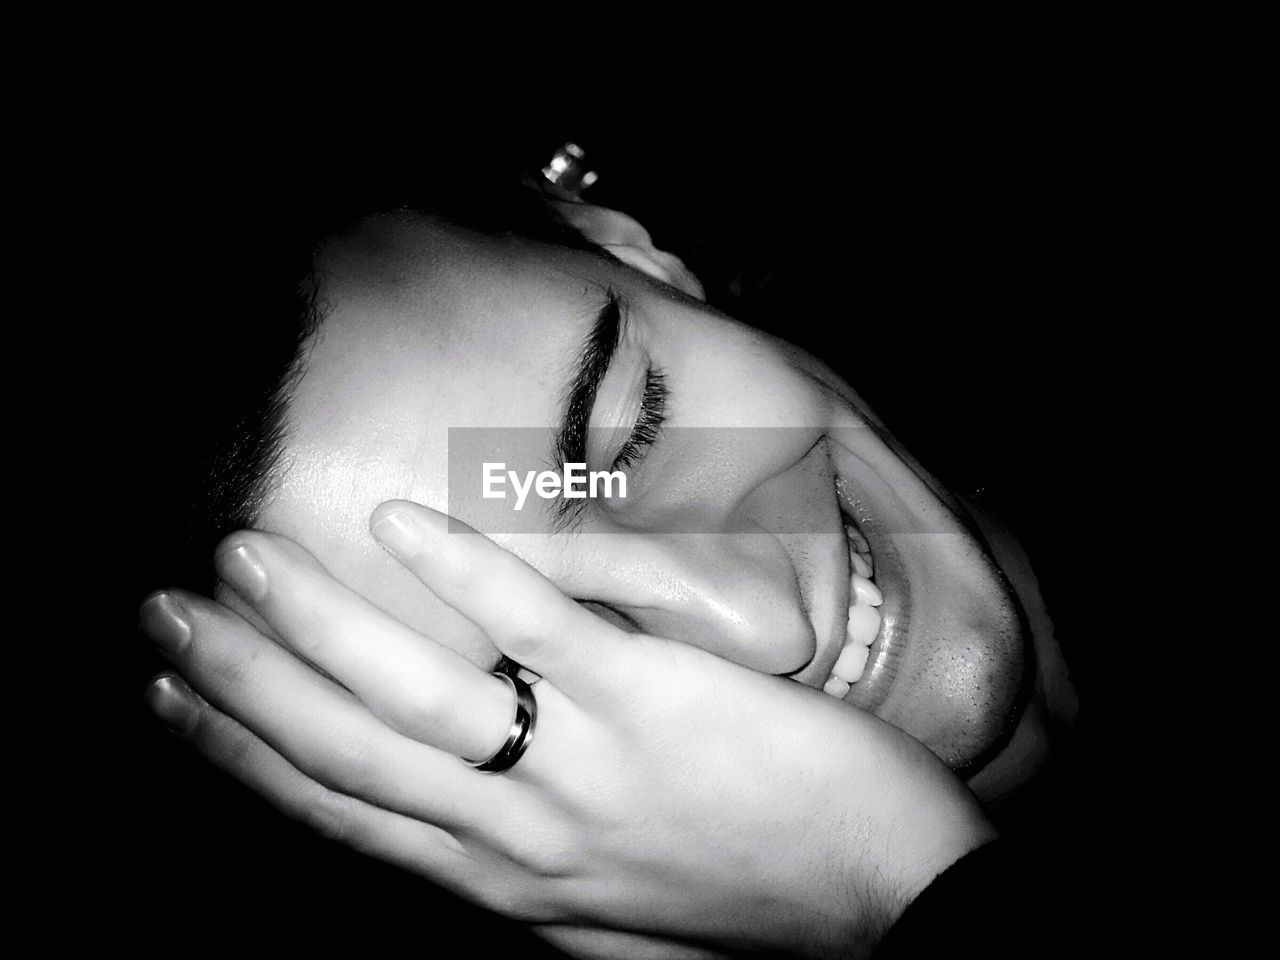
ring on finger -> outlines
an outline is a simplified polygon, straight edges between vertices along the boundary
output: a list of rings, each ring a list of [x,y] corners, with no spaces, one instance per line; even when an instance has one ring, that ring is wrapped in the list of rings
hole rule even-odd
[[[467,761],[474,768],[483,772],[500,773],[510,769],[519,761],[532,742],[537,718],[537,706],[534,694],[530,685],[518,677],[505,672],[494,671],[492,675],[498,677],[511,686],[516,699],[514,716],[505,741],[493,755],[482,761]]]

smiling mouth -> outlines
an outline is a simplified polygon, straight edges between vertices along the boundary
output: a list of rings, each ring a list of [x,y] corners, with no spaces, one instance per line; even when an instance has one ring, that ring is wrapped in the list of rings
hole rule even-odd
[[[879,641],[883,619],[880,609],[884,602],[884,596],[875,579],[875,560],[869,541],[852,517],[842,509],[842,520],[847,543],[850,598],[844,642],[839,655],[822,688],[824,692],[839,699],[847,698],[852,687],[861,681]]]
[[[956,772],[967,776],[983,766],[1006,742],[1026,703],[1032,664],[1025,618],[1009,584],[983,540],[964,513],[937,495],[913,470],[865,431],[846,435],[846,443],[833,444],[835,492],[847,548],[848,601],[846,631],[821,687],[825,693],[879,717],[921,741]]]
[[[837,474],[835,488],[847,551],[848,606],[842,646],[822,687],[824,692],[868,712],[875,712],[888,697],[897,676],[899,659],[908,643],[912,586],[891,537],[871,508],[856,495],[847,479]]]

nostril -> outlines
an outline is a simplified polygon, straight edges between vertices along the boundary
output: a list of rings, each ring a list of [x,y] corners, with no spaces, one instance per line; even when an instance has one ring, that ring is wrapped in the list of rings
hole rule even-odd
[[[787,677],[804,669],[815,657],[817,645],[814,627],[799,595],[763,589],[752,590],[748,587],[709,605],[698,619],[705,633],[703,639],[693,641],[722,657],[760,672]]]
[[[787,676],[802,671],[815,657],[817,644],[813,625],[799,606],[790,607],[757,593],[751,600],[745,596],[684,605],[626,606],[625,611],[593,601],[578,602],[625,631],[643,633],[695,646],[722,658],[759,672]]]
[[[809,599],[798,566],[811,562],[801,556],[794,557],[778,538],[765,532],[746,535],[693,535],[645,534],[591,539],[601,547],[587,558],[574,558],[574,577],[564,578],[560,586],[583,606],[624,631],[639,632],[694,646],[758,672],[789,676],[812,662],[816,654],[818,625],[811,621]]]
[[[579,599],[575,601],[581,606],[589,610],[604,620],[629,633],[641,633],[646,632],[635,619],[613,606],[599,601]]]
[[[759,671],[786,677],[800,672],[812,662],[816,654],[817,645],[813,625],[809,617],[801,610],[792,610],[784,622],[771,624],[772,633],[766,633],[754,628],[749,637],[744,637],[740,648],[751,661],[742,663]]]

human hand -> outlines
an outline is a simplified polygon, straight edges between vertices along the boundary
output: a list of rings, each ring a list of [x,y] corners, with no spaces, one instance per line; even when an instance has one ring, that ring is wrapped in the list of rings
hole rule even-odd
[[[152,708],[210,759],[285,811],[334,839],[423,875],[473,901],[531,924],[556,945],[584,957],[702,955],[673,941],[719,949],[765,949],[816,956],[865,954],[906,905],[936,874],[993,834],[965,787],[920,744],[874,717],[796,683],[748,670],[688,645],[623,631],[576,604],[519,559],[426,507],[393,500],[374,511],[374,534],[439,597],[477,624],[505,654],[538,674],[536,735],[526,754],[503,775],[483,775],[459,759],[493,754],[505,737],[514,710],[508,685],[388,616],[332,579],[307,551],[282,537],[256,532],[235,533],[217,551],[218,572],[262,619],[264,631],[222,605],[183,591],[154,597],[143,606],[143,623],[198,693],[165,676],[148,691]]]

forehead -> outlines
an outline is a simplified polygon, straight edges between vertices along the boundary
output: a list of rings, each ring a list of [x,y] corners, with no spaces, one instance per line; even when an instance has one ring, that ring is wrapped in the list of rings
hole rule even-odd
[[[357,236],[332,244],[321,260],[321,303],[325,318],[307,352],[306,368],[291,403],[290,444],[295,457],[342,454],[365,467],[375,464],[398,469],[407,483],[430,483],[442,475],[447,428],[474,426],[547,427],[555,421],[569,367],[603,293],[589,274],[591,258],[538,245],[488,240],[415,220],[388,219],[369,224]]]
[[[390,217],[372,221],[326,248],[318,261],[320,326],[304,349],[305,366],[288,408],[283,466],[275,496],[263,512],[262,526],[300,541],[340,579],[386,608],[395,606],[395,590],[422,591],[379,551],[367,531],[368,516],[379,503],[392,498],[408,499],[446,510],[448,428],[491,426],[554,428],[572,362],[603,298],[604,263],[586,253],[520,241],[497,241],[417,219]]]

